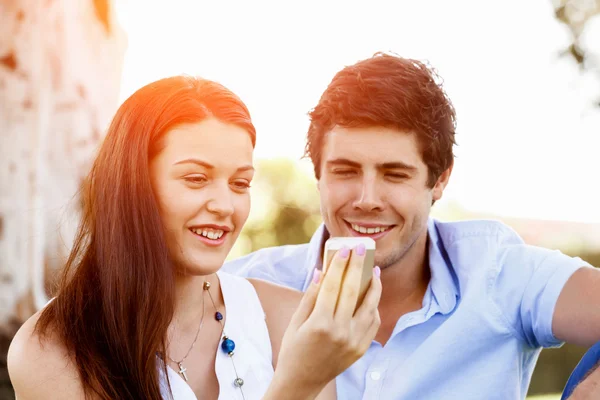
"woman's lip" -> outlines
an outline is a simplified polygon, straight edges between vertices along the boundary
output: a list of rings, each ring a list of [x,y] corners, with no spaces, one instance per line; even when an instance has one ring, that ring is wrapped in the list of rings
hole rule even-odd
[[[229,232],[233,230],[229,226],[210,224],[201,224],[203,225],[198,225],[190,226],[189,229],[198,229],[196,230],[206,229],[221,230],[225,232]]]
[[[223,244],[225,241],[228,232],[224,232],[223,234],[220,238],[216,239],[209,239],[209,238],[202,235],[199,235],[190,230],[189,230],[192,235],[205,244],[212,247],[217,247]]]

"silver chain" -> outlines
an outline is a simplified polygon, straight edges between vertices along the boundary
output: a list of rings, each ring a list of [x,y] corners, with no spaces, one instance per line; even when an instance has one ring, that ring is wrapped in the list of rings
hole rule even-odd
[[[183,358],[179,361],[177,361],[173,359],[169,356],[167,354],[167,356],[171,362],[178,364],[181,369],[183,361],[189,356],[189,355],[195,344],[197,340],[204,321],[205,309],[204,292],[203,290],[202,297],[202,314],[198,329],[195,338],[190,347],[188,351]]]

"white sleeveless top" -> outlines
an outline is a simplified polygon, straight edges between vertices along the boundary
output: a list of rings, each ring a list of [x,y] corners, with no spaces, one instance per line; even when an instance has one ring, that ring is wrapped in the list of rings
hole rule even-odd
[[[224,333],[235,342],[235,347],[233,359],[239,377],[243,379],[244,383],[240,389],[233,384],[236,376],[230,356],[223,351],[219,344],[216,355],[215,370],[220,388],[219,400],[257,400],[262,399],[273,377],[272,352],[269,334],[265,321],[266,317],[254,287],[246,279],[223,272],[217,272],[224,300],[226,311]],[[191,388],[178,373],[169,367],[167,370],[174,400],[198,400]],[[167,384],[161,369],[160,370],[162,395],[164,399],[169,399]]]

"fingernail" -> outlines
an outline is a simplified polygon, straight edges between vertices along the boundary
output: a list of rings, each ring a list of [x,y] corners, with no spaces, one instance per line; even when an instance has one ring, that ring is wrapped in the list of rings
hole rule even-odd
[[[360,256],[363,256],[366,252],[365,244],[361,243],[357,246],[356,250],[356,254]]]
[[[339,254],[341,258],[346,258],[348,257],[350,253],[350,249],[347,247],[345,246],[340,249]]]
[[[376,266],[374,269],[375,274],[379,279],[381,272],[381,270],[379,266]]]
[[[321,273],[321,271],[317,269],[315,269],[313,275],[313,283],[318,284],[320,279]]]

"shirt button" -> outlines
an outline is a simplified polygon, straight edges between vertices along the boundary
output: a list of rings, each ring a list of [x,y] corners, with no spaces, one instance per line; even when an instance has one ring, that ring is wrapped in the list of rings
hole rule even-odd
[[[377,381],[381,378],[381,373],[377,371],[372,371],[370,375],[371,379]]]

